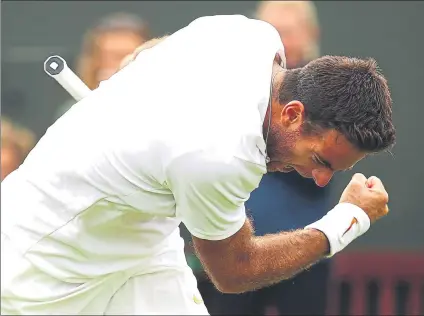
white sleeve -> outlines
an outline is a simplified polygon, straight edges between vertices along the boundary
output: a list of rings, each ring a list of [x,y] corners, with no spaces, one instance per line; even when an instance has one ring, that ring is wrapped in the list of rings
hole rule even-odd
[[[264,172],[260,166],[233,157],[224,161],[214,158],[203,151],[202,153],[191,153],[179,158],[172,162],[168,169],[168,183],[176,201],[176,212],[192,235],[198,238],[210,240],[221,240],[229,237],[238,232],[245,222],[246,216],[244,203],[249,197],[251,192],[257,188]]]

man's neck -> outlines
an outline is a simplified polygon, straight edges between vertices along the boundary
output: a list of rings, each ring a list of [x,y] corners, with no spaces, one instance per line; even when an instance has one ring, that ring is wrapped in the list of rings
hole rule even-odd
[[[281,67],[277,61],[274,61],[272,72],[271,83],[271,88],[270,101],[267,108],[263,124],[263,135],[266,139],[269,129],[270,115],[272,116],[270,112],[271,110],[274,114],[278,109],[279,102],[278,97],[278,92],[283,80],[285,69]]]

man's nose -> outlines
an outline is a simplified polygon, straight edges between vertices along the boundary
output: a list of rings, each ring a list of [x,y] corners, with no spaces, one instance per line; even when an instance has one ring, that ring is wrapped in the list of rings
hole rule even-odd
[[[312,172],[312,176],[315,182],[318,186],[323,187],[327,185],[330,181],[334,173],[334,172],[330,170],[314,169]]]

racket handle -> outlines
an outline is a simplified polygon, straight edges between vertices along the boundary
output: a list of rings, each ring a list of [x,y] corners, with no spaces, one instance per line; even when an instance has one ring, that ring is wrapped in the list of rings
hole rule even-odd
[[[85,84],[68,66],[66,62],[62,57],[56,55],[54,56],[50,56],[44,63],[44,70],[48,75],[56,80],[77,102],[87,96],[91,91]]]

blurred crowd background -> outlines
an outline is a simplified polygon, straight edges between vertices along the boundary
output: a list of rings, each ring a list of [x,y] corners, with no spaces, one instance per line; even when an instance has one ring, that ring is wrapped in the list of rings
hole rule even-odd
[[[424,42],[422,34],[424,27],[424,2],[358,1],[174,1],[8,1],[1,4],[1,180],[17,168],[48,127],[75,103],[63,89],[43,72],[43,62],[50,55],[59,54],[92,90],[116,71],[123,57],[150,38],[171,34],[200,16],[222,14],[240,14],[267,21],[277,29],[285,46],[288,68],[300,67],[321,55],[340,55],[375,58],[388,79],[394,103],[394,118],[397,129],[397,144],[392,152],[371,157],[357,165],[353,171],[337,175],[326,188],[318,188],[311,180],[302,178],[295,173],[285,174],[267,174],[248,202],[249,215],[253,218],[257,234],[264,234],[300,228],[322,217],[337,201],[340,194],[353,172],[361,172],[368,176],[377,175],[383,180],[390,195],[390,215],[333,259],[324,261],[292,279],[264,289],[240,295],[220,294],[207,278],[192,248],[189,235],[182,225],[181,233],[187,241],[187,259],[197,276],[200,290],[210,313],[216,315],[254,314],[259,315],[361,315],[424,315],[424,209],[422,205],[424,166],[424,135],[421,122],[424,116],[422,89],[424,85]]]

